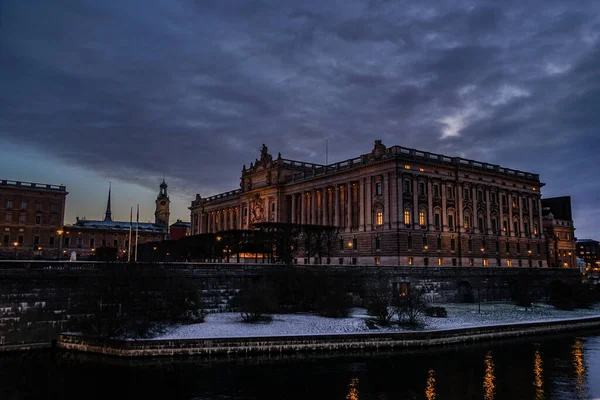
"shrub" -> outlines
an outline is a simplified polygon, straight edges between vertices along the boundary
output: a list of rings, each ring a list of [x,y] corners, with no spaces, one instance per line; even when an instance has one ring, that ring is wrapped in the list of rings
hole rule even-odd
[[[447,316],[447,311],[444,307],[438,306],[429,306],[431,307],[426,307],[424,311],[425,315],[430,316],[428,317],[446,318]]]
[[[237,297],[234,299],[233,304],[239,310],[241,314],[242,321],[248,323],[268,322],[272,320],[271,314],[277,312],[277,303],[272,290],[263,282],[259,282],[250,285],[239,293]]]
[[[397,310],[394,306],[397,302],[397,296],[394,296],[393,291],[387,287],[383,287],[373,294],[367,308],[367,312],[372,318],[373,322],[383,326],[390,325],[392,319],[396,314]]]
[[[427,306],[427,304],[421,292],[416,290],[410,290],[408,294],[399,297],[398,300],[397,311],[399,318],[399,324],[404,326],[413,327],[417,327],[422,326],[422,316]]]

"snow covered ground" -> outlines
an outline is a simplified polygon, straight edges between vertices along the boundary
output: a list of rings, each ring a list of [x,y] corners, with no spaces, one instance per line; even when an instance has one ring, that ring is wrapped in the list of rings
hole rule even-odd
[[[364,321],[369,318],[365,309],[357,308],[352,310],[351,317],[338,319],[321,317],[311,314],[279,314],[273,315],[273,321],[269,323],[249,324],[241,322],[240,313],[229,313],[209,314],[204,323],[169,327],[165,333],[158,335],[153,339],[179,339],[237,337],[302,335],[402,331],[403,328],[396,326],[378,329],[369,329]],[[481,313],[478,313],[478,304],[443,304],[448,313],[448,318],[440,318],[424,317],[424,330],[451,329],[490,325],[578,318],[583,317],[600,316],[600,304],[589,310],[560,311],[555,309],[551,306],[543,304],[536,305],[531,309],[527,310],[511,303],[481,303]]]

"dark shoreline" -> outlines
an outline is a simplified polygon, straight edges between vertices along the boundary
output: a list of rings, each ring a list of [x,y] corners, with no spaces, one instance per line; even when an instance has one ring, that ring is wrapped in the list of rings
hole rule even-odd
[[[480,342],[494,342],[505,339],[543,337],[557,333],[592,330],[600,328],[600,316],[553,321],[498,325],[435,331],[314,335],[290,336],[244,337],[168,340],[132,340],[102,339],[73,334],[60,334],[57,343],[58,347],[65,350],[84,352],[124,358],[137,358],[207,356],[241,356],[257,354],[312,353],[319,352],[336,353],[407,349],[435,348]]]

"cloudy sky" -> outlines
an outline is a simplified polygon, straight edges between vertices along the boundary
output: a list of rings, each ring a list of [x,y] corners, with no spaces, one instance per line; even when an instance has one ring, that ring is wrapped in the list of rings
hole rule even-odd
[[[600,190],[597,177],[600,134],[600,1],[450,1],[350,0],[331,1],[113,0],[0,0],[0,174],[1,178],[67,184],[67,223],[79,216],[101,218],[109,181],[113,182],[113,209],[117,218],[128,219],[129,207],[140,202],[142,220],[153,219],[154,201],[162,175],[166,175],[172,200],[172,218],[190,219],[187,207],[196,192],[206,196],[239,187],[240,166],[257,158],[263,142],[275,156],[324,163],[325,138],[329,139],[329,161],[343,160],[372,150],[373,140],[484,161],[540,174],[546,185],[543,196],[572,195],[578,237],[600,237]]]

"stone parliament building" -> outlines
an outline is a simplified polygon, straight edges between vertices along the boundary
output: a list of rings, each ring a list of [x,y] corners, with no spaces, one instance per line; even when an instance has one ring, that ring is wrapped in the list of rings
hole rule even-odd
[[[327,165],[322,165],[271,156],[264,144],[259,159],[242,169],[239,189],[204,198],[197,194],[191,205],[192,234],[213,233],[231,229],[251,229],[253,224],[263,222],[279,222],[334,226],[339,228],[340,244],[335,246],[337,256],[330,263],[374,265],[393,265],[547,267],[547,248],[542,225],[541,186],[539,175],[457,157],[451,157],[398,146],[387,147],[377,139],[372,151],[355,158]],[[310,260],[299,255],[296,261],[300,263],[315,263],[323,260]]]

